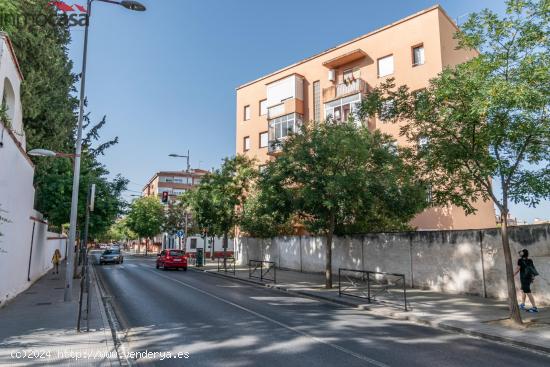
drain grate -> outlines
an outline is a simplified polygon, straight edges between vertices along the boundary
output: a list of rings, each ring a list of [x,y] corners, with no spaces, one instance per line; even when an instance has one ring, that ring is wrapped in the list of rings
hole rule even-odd
[[[53,303],[49,302],[43,302],[35,304],[39,306],[44,305],[50,305]]]

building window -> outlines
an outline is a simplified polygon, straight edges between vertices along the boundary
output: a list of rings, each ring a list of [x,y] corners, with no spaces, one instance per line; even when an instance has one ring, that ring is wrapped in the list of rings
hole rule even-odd
[[[259,146],[260,148],[264,148],[268,146],[268,132],[263,132],[259,134]]]
[[[383,101],[382,100],[380,111],[380,119],[384,122],[390,120],[394,117],[396,111],[395,110],[395,101],[392,99],[387,99]]]
[[[382,77],[393,74],[394,72],[394,60],[393,55],[391,55],[378,59],[378,77]]]
[[[358,124],[361,122],[357,115],[357,111],[360,105],[361,99],[361,94],[356,94],[350,96],[338,99],[325,104],[325,117],[328,119],[332,119],[336,121],[347,121],[351,118]]]
[[[265,172],[265,171],[267,167],[267,165],[265,164],[261,164],[263,165],[259,165],[259,172],[261,173]]]
[[[191,238],[190,241],[190,248],[191,250],[195,250],[197,247],[197,239],[195,238]]]
[[[292,114],[281,116],[270,121],[269,124],[269,141],[276,141],[285,138],[291,134],[297,132],[300,127],[302,122],[301,115],[293,113]]]
[[[259,101],[259,115],[262,116],[267,115],[267,101],[266,99]]]
[[[246,136],[248,137],[244,137],[243,142],[243,150],[246,151],[250,150],[250,137]]]
[[[413,65],[414,66],[416,66],[421,65],[425,63],[424,49],[423,45],[420,45],[413,47],[412,51]]]
[[[321,105],[320,86],[320,82],[316,80],[313,84],[313,93],[314,113],[314,121],[319,122],[320,122],[321,118]]]
[[[250,120],[251,115],[250,106],[251,105],[246,105],[244,108],[244,119],[245,121]]]

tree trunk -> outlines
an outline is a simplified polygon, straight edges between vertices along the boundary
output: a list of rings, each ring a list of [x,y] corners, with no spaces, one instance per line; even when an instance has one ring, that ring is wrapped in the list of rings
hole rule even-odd
[[[326,236],[326,255],[325,278],[325,286],[328,290],[332,288],[332,247],[333,237],[335,225],[335,217],[332,213],[329,220],[329,229]]]
[[[149,239],[147,236],[146,240],[145,249],[145,256],[149,255],[148,254],[148,247]]]
[[[226,232],[224,232],[223,241],[223,257],[224,259],[223,261],[224,271],[227,267],[227,259],[226,261],[227,256],[228,238],[228,233]]]
[[[501,210],[501,234],[506,274],[510,317],[515,323],[522,324],[522,320],[518,304],[514,276],[514,272],[508,235],[507,212],[506,210]]]

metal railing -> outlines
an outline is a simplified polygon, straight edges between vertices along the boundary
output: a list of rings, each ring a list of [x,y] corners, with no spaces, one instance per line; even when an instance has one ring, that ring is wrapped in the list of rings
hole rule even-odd
[[[410,308],[407,303],[405,274],[358,270],[342,268],[338,269],[338,282],[339,296],[343,295],[367,299],[368,303],[377,302],[396,304],[404,307],[406,312]]]
[[[219,272],[232,273],[235,277],[236,271],[236,261],[234,257],[226,257],[225,259],[222,257],[218,257],[217,260],[217,271]]]
[[[253,260],[249,260],[248,264],[249,270],[249,278],[254,278],[259,279],[262,281],[266,280],[267,281],[271,281],[276,284],[276,263],[271,261]]]

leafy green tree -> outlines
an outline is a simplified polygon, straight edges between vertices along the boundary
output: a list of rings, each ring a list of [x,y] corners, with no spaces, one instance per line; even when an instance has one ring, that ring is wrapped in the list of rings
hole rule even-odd
[[[74,85],[78,78],[72,71],[73,66],[67,53],[70,42],[70,33],[66,23],[60,17],[52,6],[48,6],[49,0],[0,0],[0,29],[10,35],[24,78],[21,91],[24,124],[28,149],[43,148],[59,151],[68,151],[74,147],[74,138],[73,134],[76,124],[76,118],[74,112],[78,106],[78,100],[74,95]]]
[[[139,198],[132,203],[127,218],[127,225],[129,229],[135,233],[141,238],[146,238],[146,255],[147,253],[149,239],[160,233],[161,231],[164,218],[164,208],[158,198],[153,196]]]
[[[201,184],[197,189],[188,193],[190,206],[193,216],[199,227],[208,232],[209,235],[219,235],[223,236],[224,249],[227,249],[229,233],[240,224],[243,214],[243,205],[247,194],[256,176],[257,172],[254,166],[254,161],[240,155],[235,157],[225,159],[221,168],[203,177]]]
[[[178,199],[175,203],[169,204],[165,211],[165,216],[162,228],[164,231],[173,235],[179,230],[181,230],[189,226],[189,216],[187,210],[188,210],[184,202]],[[187,221],[185,220],[187,215]]]
[[[107,242],[108,241],[114,241],[119,242],[135,238],[138,236],[128,228],[127,220],[126,216],[118,219],[111,225],[106,233],[100,237],[101,241]]]
[[[90,217],[89,238],[95,238],[105,233],[123,211],[127,205],[122,196],[123,191],[126,190],[128,181],[120,175],[111,180],[108,177],[109,172],[104,165],[97,160],[98,156],[103,155],[108,148],[118,142],[117,138],[94,146],[94,142],[99,138],[99,132],[106,122],[105,116],[99,123],[88,129],[83,140],[83,151],[81,157],[81,179],[79,199],[78,226],[84,225],[87,192],[91,184],[96,184],[96,192],[95,209]],[[72,161],[68,159],[37,158],[38,165],[36,168],[35,183],[37,187],[36,196],[36,206],[48,219],[51,225],[58,227],[67,222],[70,214],[70,206],[72,187]],[[85,126],[89,127],[89,120]]]
[[[332,247],[334,235],[368,231],[381,231],[406,229],[410,220],[426,206],[426,193],[424,185],[416,181],[413,167],[407,164],[403,157],[407,154],[406,150],[397,148],[393,139],[377,131],[372,133],[365,127],[358,127],[352,122],[340,123],[326,121],[325,123],[307,126],[299,133],[289,138],[283,146],[281,156],[269,163],[260,180],[259,186],[264,194],[266,212],[270,212],[283,223],[294,215],[309,232],[326,236],[326,257],[325,280],[327,289],[332,287]]]
[[[502,17],[489,10],[471,15],[456,36],[462,49],[479,49],[480,55],[453,68],[447,68],[431,82],[426,91],[412,92],[405,86],[395,87],[391,81],[372,92],[362,105],[362,113],[388,120],[409,120],[400,131],[416,148],[419,172],[425,180],[431,183],[434,204],[453,204],[462,207],[468,215],[476,212],[473,203],[479,200],[492,200],[498,209],[502,218],[501,233],[509,300],[510,316],[517,324],[522,322],[517,302],[507,221],[510,202],[536,206],[541,200],[550,196],[550,41],[550,4],[549,0],[529,1],[509,0],[506,12]],[[495,189],[492,181],[497,181],[501,187]]]

